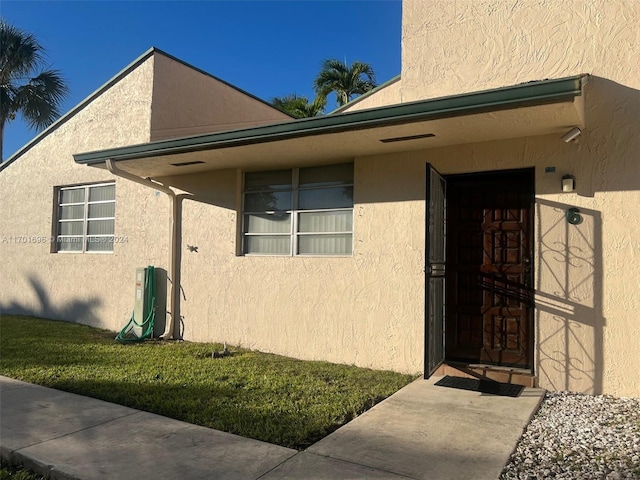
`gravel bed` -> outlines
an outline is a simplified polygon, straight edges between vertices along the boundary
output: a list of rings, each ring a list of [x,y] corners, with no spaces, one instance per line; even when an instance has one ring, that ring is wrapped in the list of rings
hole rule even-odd
[[[526,429],[501,476],[501,480],[565,479],[600,479],[607,480],[640,479],[640,398],[617,397],[561,392],[547,393],[540,408]]]

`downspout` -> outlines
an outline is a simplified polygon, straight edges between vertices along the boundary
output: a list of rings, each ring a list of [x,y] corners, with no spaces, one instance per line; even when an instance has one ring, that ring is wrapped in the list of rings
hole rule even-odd
[[[114,175],[165,193],[169,196],[172,205],[170,259],[167,275],[170,280],[170,319],[164,333],[159,337],[163,339],[172,339],[176,322],[177,310],[179,303],[179,289],[176,283],[177,273],[179,268],[177,250],[179,230],[179,224],[178,220],[179,208],[178,200],[174,191],[170,188],[166,186],[130,173],[120,169],[115,165],[114,159],[107,159],[106,164],[109,171]]]

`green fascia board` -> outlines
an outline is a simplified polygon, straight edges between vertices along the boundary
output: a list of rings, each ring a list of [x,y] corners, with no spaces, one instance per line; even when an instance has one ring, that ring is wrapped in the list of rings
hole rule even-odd
[[[566,78],[531,82],[507,87],[438,98],[340,114],[302,119],[290,122],[153,142],[130,146],[76,154],[74,156],[76,163],[90,165],[103,164],[108,158],[115,161],[129,160],[270,142],[281,140],[349,131],[489,112],[538,105],[571,101],[582,94],[582,84],[588,75],[580,75]]]

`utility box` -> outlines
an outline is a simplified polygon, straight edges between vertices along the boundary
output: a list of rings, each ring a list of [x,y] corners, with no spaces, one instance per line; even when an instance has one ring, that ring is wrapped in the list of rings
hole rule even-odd
[[[121,343],[140,342],[150,338],[159,337],[163,332],[165,322],[166,296],[166,284],[167,278],[165,270],[157,269],[152,265],[145,268],[137,268],[135,274],[134,307],[130,320],[115,338]],[[158,280],[157,274],[161,274]]]
[[[135,295],[133,317],[137,323],[133,325],[132,330],[135,336],[139,338],[143,335],[143,330],[142,323],[146,321],[149,309],[155,307],[152,305],[148,305],[149,300],[148,289],[153,288],[149,283],[148,268],[137,268],[135,276]]]

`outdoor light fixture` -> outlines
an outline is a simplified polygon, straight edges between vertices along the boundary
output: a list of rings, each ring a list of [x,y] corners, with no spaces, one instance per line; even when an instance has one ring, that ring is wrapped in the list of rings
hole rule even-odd
[[[581,129],[577,127],[575,127],[570,130],[564,135],[560,138],[566,143],[568,143],[575,140],[579,136],[581,135]]]
[[[575,179],[576,178],[571,175],[564,175],[562,178],[562,191],[565,192],[571,192],[575,190]]]

